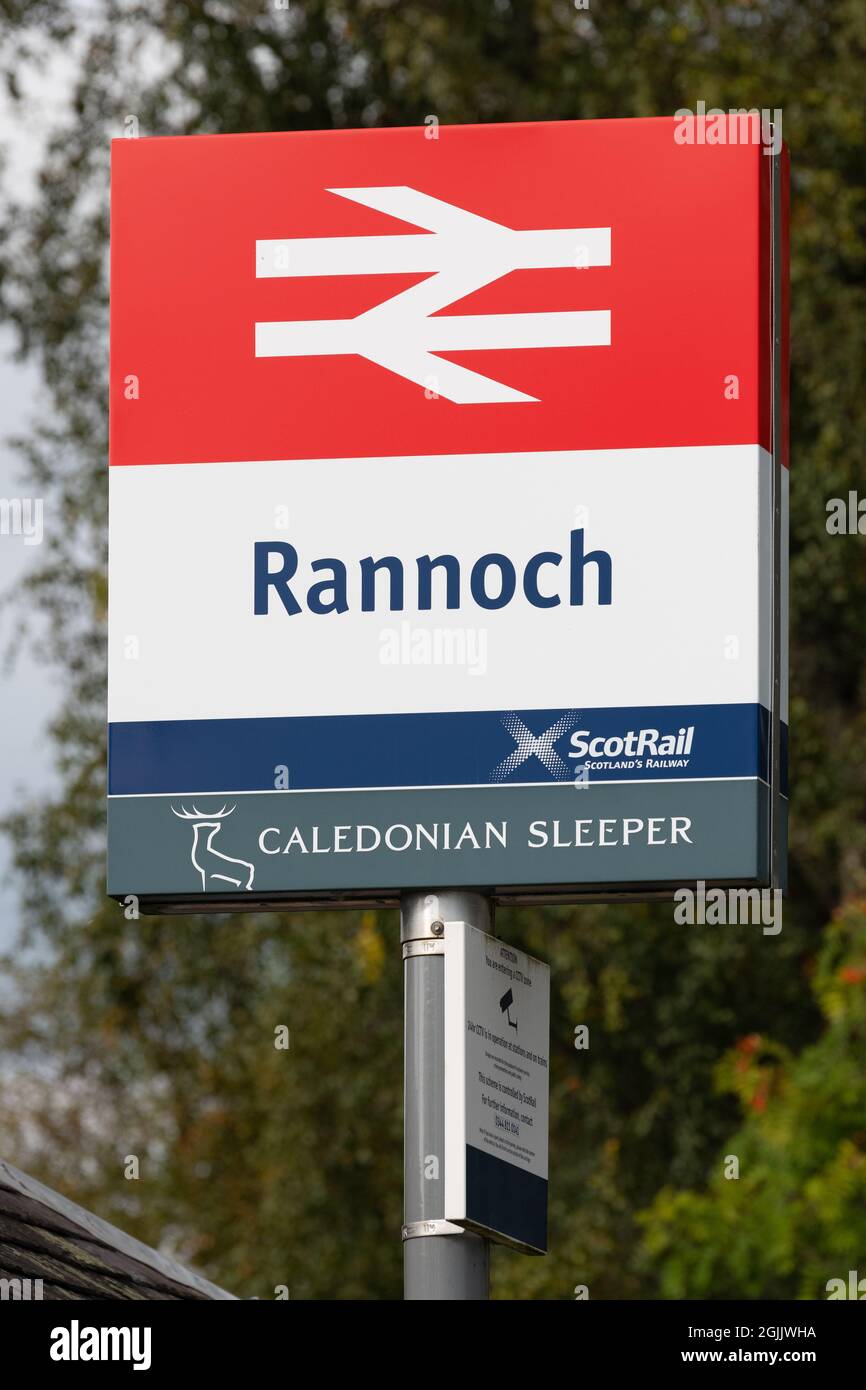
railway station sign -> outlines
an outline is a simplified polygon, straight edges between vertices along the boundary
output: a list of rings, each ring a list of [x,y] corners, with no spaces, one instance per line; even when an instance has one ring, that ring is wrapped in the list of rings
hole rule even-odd
[[[109,707],[109,893],[161,910],[394,901],[406,889],[475,886],[507,900],[655,895],[689,880],[769,886],[783,876],[786,711],[785,156],[758,144],[683,144],[674,118],[475,126],[401,129],[117,140],[112,175]]]

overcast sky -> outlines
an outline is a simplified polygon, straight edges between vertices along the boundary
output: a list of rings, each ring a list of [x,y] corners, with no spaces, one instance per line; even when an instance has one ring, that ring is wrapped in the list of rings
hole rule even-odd
[[[6,655],[13,628],[14,615],[0,611],[0,818],[25,801],[52,786],[51,747],[45,736],[46,725],[59,703],[59,682],[50,669],[37,664],[26,651],[20,655],[11,671],[6,668]],[[30,197],[45,135],[62,112],[69,90],[73,65],[68,56],[60,55],[42,70],[21,74],[28,104],[23,115],[11,108],[4,91],[0,88],[0,141],[6,163],[2,186],[18,198]],[[33,364],[13,362],[14,336],[0,327],[0,498],[12,499],[28,497],[20,461],[7,442],[10,435],[25,432],[40,408],[40,377]],[[25,545],[21,536],[0,534],[0,594],[5,594],[27,574],[34,572],[50,542],[50,518],[46,513],[43,545]],[[18,922],[18,892],[10,876],[10,859],[7,841],[0,835],[0,950],[6,949],[14,937]]]
[[[30,655],[23,651],[11,671],[6,669],[5,656],[13,626],[13,613],[0,614],[0,653],[4,658],[0,676],[0,818],[24,799],[50,785],[50,750],[45,737],[46,724],[57,703],[57,683],[46,668],[36,665]],[[11,363],[8,359],[11,335],[0,333],[0,494],[0,498],[22,498],[27,494],[21,483],[21,464],[6,443],[7,436],[26,427],[37,402],[39,380],[34,368]],[[25,545],[22,536],[0,534],[0,593],[5,593],[38,565],[45,546],[50,544],[50,526],[41,545]],[[17,895],[9,878],[9,856],[7,840],[0,836],[0,951],[8,946],[17,922]]]

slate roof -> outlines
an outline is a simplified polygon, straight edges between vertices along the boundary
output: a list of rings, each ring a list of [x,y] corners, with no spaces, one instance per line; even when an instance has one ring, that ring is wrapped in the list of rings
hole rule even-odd
[[[0,1160],[0,1280],[42,1280],[42,1298],[48,1300],[201,1300],[233,1298],[230,1294],[167,1257],[131,1237],[4,1162]]]

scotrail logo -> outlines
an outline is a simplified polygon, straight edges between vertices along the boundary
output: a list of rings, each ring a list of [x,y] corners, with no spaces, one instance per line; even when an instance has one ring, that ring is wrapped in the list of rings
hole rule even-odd
[[[494,768],[492,774],[492,782],[504,782],[516,770],[534,758],[555,780],[564,780],[570,776],[570,770],[555,748],[555,744],[568,730],[578,716],[570,710],[540,735],[533,734],[517,713],[510,712],[502,717],[502,724],[514,741],[516,746],[509,755]]]
[[[358,355],[424,388],[427,399],[442,397],[456,404],[536,402],[536,398],[434,354],[493,349],[611,346],[610,310],[497,314],[442,315],[439,311],[512,272],[532,269],[609,267],[611,263],[611,229],[606,227],[515,230],[407,186],[332,188],[326,191],[425,230],[426,234],[260,240],[256,242],[256,277],[353,276],[427,272],[428,277],[351,319],[259,322],[255,325],[255,357]]]
[[[683,726],[672,732],[662,733],[656,728],[630,730],[622,735],[595,735],[588,729],[576,730],[571,736],[572,751],[567,754],[570,759],[586,759],[585,766],[590,770],[658,770],[688,767],[694,738],[694,726]]]

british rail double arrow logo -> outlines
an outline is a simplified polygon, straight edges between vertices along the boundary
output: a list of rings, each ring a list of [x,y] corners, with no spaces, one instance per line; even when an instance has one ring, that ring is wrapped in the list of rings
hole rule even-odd
[[[260,240],[255,243],[257,278],[427,273],[429,277],[351,319],[261,322],[255,324],[256,357],[359,355],[422,387],[434,386],[435,393],[457,404],[530,402],[537,399],[494,379],[432,354],[474,350],[609,346],[611,329],[609,310],[440,316],[437,312],[513,271],[546,268],[611,266],[610,227],[514,230],[407,186],[329,189],[332,193],[424,229],[426,234]]]

